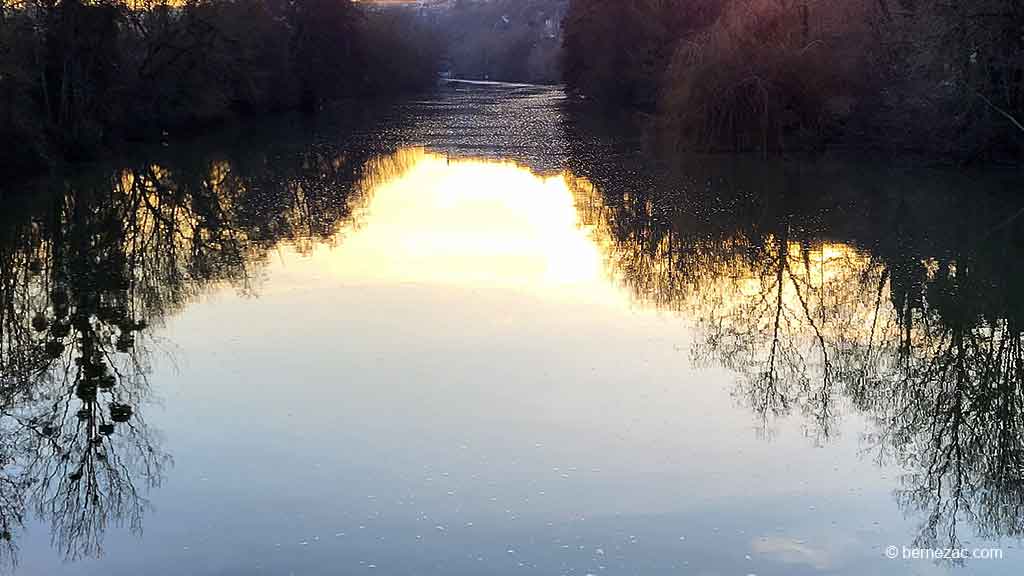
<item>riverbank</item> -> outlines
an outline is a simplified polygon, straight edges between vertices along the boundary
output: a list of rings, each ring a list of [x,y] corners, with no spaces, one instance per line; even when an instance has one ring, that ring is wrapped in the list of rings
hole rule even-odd
[[[93,160],[131,143],[199,133],[235,119],[256,117],[297,110],[313,114],[332,102],[364,107],[360,100],[379,100],[428,88],[436,82],[442,46],[430,29],[409,10],[373,11],[355,3],[314,0],[289,5],[250,0],[223,2],[200,0],[177,7],[159,5],[136,8],[121,4],[91,4],[64,2],[35,8],[0,6],[0,41],[7,48],[0,59],[0,156],[4,177],[37,173],[61,164]]]
[[[563,76],[570,92],[612,105],[638,109],[658,116],[661,132],[678,147],[696,151],[756,152],[764,156],[844,150],[861,150],[930,156],[936,160],[963,163],[1021,162],[1024,158],[1024,81],[1021,71],[1024,47],[1018,40],[1024,13],[1004,2],[939,5],[902,3],[898,11],[886,1],[777,3],[765,0],[674,0],[627,3],[574,0],[564,23]]]

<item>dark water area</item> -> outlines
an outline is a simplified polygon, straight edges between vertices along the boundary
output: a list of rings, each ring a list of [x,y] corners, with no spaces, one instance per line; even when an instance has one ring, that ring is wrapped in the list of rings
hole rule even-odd
[[[230,129],[203,139],[131,151],[118,161],[6,191],[0,223],[0,526],[4,574],[204,575],[295,574],[758,574],[1018,574],[1024,567],[1024,208],[1019,171],[912,170],[874,164],[771,162],[722,157],[686,158],[642,150],[640,132],[569,102],[558,88],[455,82],[433,96],[312,121],[288,118]]]

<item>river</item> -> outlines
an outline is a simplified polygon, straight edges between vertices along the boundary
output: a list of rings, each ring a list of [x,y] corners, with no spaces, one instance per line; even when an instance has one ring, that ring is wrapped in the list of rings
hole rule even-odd
[[[181,575],[486,574],[600,575],[1011,574],[1024,570],[1024,333],[1024,214],[1019,172],[909,169],[832,161],[800,162],[672,155],[645,150],[643,134],[568,101],[557,87],[451,84],[434,96],[311,120],[288,118],[232,128],[201,139],[126,152],[122,159],[39,182],[9,197],[0,220],[0,517],[4,570],[17,574]]]

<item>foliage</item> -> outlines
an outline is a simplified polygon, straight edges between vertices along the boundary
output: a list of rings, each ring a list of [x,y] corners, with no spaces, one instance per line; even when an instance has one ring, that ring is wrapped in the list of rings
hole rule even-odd
[[[165,132],[193,129],[234,116],[300,107],[312,113],[329,100],[359,97],[371,92],[376,96],[429,87],[438,68],[439,50],[432,37],[416,33],[406,14],[381,15],[347,0],[227,0],[138,0],[130,3],[119,0],[28,0],[20,5],[0,4],[0,133],[5,141],[0,157],[9,173],[38,169],[47,158],[85,159],[121,138],[159,138]],[[400,57],[402,66],[390,63]]]
[[[443,54],[443,42],[437,30],[421,19],[399,10],[389,10],[370,14],[365,18],[363,33],[365,58],[364,67],[368,71],[362,89],[366,94],[378,94],[396,90],[411,91],[430,85],[436,80]]]
[[[709,0],[638,0],[634,2],[622,2],[614,0],[572,0],[564,25],[563,78],[571,91],[614,103],[651,107],[655,104],[664,72],[667,67],[677,41],[713,19],[717,5]]]
[[[450,72],[454,77],[517,82],[554,83],[559,80],[560,29],[558,24],[566,8],[566,0],[497,0],[490,2],[460,1],[440,18],[439,27],[447,41]]]
[[[967,3],[873,0],[809,2],[805,0],[711,0],[704,2],[649,0],[627,3],[604,0],[572,0],[565,26],[564,78],[572,91],[604,101],[659,110],[669,133],[687,147],[721,150],[758,150],[764,153],[844,147],[908,150],[971,159],[1020,158],[1024,134],[1024,40],[1019,33],[1024,23],[1024,9],[1019,3],[994,0]]]

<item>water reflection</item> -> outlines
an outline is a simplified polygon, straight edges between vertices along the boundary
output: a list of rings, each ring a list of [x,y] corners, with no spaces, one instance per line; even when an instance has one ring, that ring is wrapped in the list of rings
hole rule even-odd
[[[715,172],[706,166],[684,168],[669,187],[612,174],[601,189],[584,179],[571,182],[586,221],[596,225],[614,276],[640,301],[676,311],[697,325],[702,338],[692,351],[697,361],[723,366],[739,375],[735,393],[762,421],[766,431],[776,419],[796,413],[810,422],[815,444],[827,443],[844,411],[867,415],[872,423],[863,443],[866,453],[904,468],[896,499],[905,512],[921,522],[915,543],[922,547],[962,547],[964,522],[980,538],[1024,537],[1024,436],[1019,275],[1021,224],[1006,217],[1016,200],[1008,194],[976,194],[968,200],[950,187],[971,185],[962,178],[912,180],[889,174],[873,182],[847,172],[842,179],[826,172],[754,165]]]
[[[364,215],[364,224],[344,233],[339,248],[331,258],[331,269],[340,276],[357,282],[442,283],[481,288],[499,287],[551,292],[565,285],[577,285],[603,278],[601,255],[586,231],[576,228],[577,213],[564,177],[557,175],[546,177],[535,175],[531,170],[515,163],[453,158],[413,148],[371,160],[360,187],[368,191],[369,199]]]
[[[540,177],[520,164],[443,156],[412,147],[377,156],[339,147],[273,148],[229,160],[220,155],[192,156],[91,173],[28,199],[7,214],[0,252],[3,261],[0,366],[5,434],[3,536],[11,553],[29,513],[49,523],[54,545],[68,559],[101,555],[105,530],[111,523],[141,533],[147,491],[160,485],[172,460],[142,416],[150,399],[150,355],[162,349],[153,329],[206,293],[225,288],[259,295],[270,253],[308,256],[327,249],[326,269],[347,280],[362,283],[433,283],[534,292],[549,297],[569,297],[568,287],[603,285],[601,252],[578,223],[574,197],[562,175]],[[614,289],[592,292],[591,297],[617,303]]]
[[[4,377],[0,423],[3,429],[3,535],[11,553],[17,532],[29,509],[50,522],[54,545],[70,558],[99,553],[107,522],[124,523],[139,531],[146,502],[141,491],[160,482],[167,459],[137,408],[148,394],[145,304],[139,297],[123,231],[110,220],[111,212],[82,198],[66,198],[51,207],[52,211],[38,219],[4,229],[8,234],[0,248],[2,260],[0,370]]]
[[[1024,538],[1024,330],[1021,326],[1020,227],[1015,199],[996,193],[965,198],[959,189],[981,185],[943,175],[868,174],[845,167],[774,165],[706,160],[674,167],[646,165],[641,157],[606,147],[567,123],[565,142],[546,145],[571,150],[568,170],[541,175],[520,163],[448,155],[421,148],[287,141],[140,162],[67,180],[4,213],[0,243],[0,529],[10,555],[31,515],[49,524],[55,547],[67,558],[99,555],[108,525],[123,525],[140,532],[150,490],[170,474],[171,456],[143,416],[159,390],[150,390],[152,355],[161,352],[160,327],[206,294],[228,290],[254,296],[316,283],[326,273],[345,286],[454,286],[465,294],[503,291],[564,306],[582,301],[621,312],[653,309],[694,328],[693,360],[697,365],[726,369],[737,378],[733,393],[769,440],[780,421],[803,418],[812,445],[827,446],[836,440],[845,417],[864,418],[863,456],[903,469],[895,502],[919,522],[918,545],[958,547],[965,538]],[[775,536],[757,541],[760,551],[793,553],[806,547]],[[479,313],[496,323],[518,323],[496,305]],[[827,567],[820,551],[810,551],[813,566]],[[307,343],[295,355],[315,357]]]
[[[332,237],[360,206],[360,189],[355,185],[364,162],[332,148],[292,148],[278,146],[230,162],[214,156],[96,171],[51,190],[38,190],[5,213],[0,242],[0,440],[0,535],[12,560],[21,527],[31,513],[50,524],[53,544],[67,559],[100,555],[107,525],[127,525],[132,532],[141,532],[147,491],[160,484],[172,460],[142,416],[151,394],[148,382],[151,355],[159,346],[151,329],[207,291],[227,285],[244,292],[254,291],[268,251],[284,241],[303,252]]]

